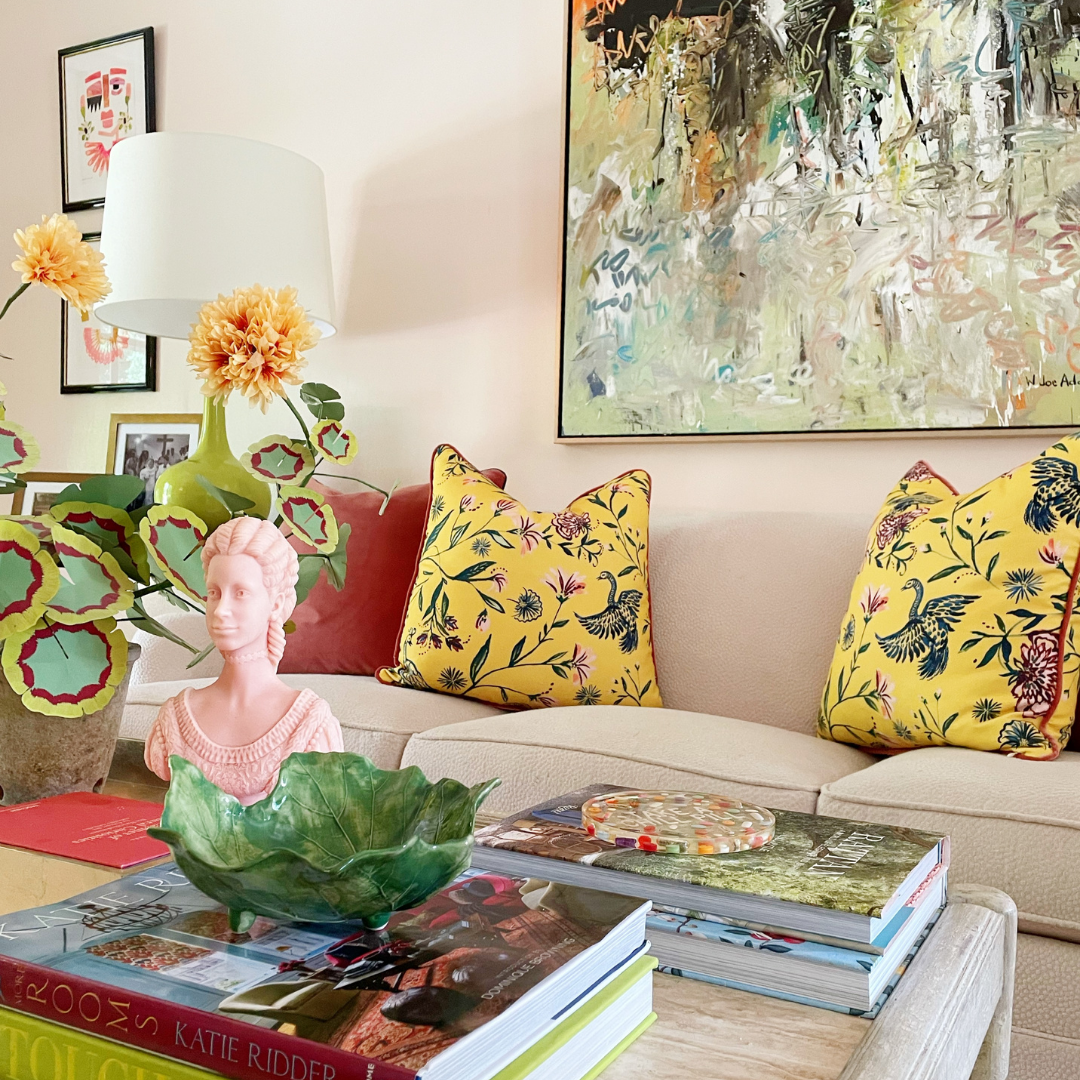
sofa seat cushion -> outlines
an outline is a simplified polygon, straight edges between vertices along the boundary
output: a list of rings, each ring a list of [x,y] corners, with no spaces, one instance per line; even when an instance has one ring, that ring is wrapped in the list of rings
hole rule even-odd
[[[977,882],[1003,890],[1016,901],[1021,931],[1080,942],[1080,903],[1076,869],[1080,864],[1080,754],[1067,751],[1052,761],[1032,761],[952,747],[920,749],[880,761],[871,768],[830,781],[822,790],[817,812],[950,834],[952,838],[952,879]]]
[[[385,686],[370,677],[335,675],[286,675],[282,680],[298,689],[309,687],[328,703],[341,725],[345,750],[367,756],[381,769],[399,768],[402,752],[410,735],[428,728],[498,714],[498,710],[481,702]],[[119,737],[144,741],[162,704],[186,687],[206,687],[213,679],[201,679],[147,683],[130,686]]]
[[[598,706],[551,708],[538,717],[535,713],[508,714],[424,730],[411,737],[402,758],[402,765],[418,764],[428,776],[450,776],[469,784],[500,776],[502,784],[485,803],[485,811],[508,814],[559,794],[596,783],[720,792],[767,806],[813,813],[821,786],[872,764],[873,758],[856,749],[787,730],[732,719],[676,710]]]

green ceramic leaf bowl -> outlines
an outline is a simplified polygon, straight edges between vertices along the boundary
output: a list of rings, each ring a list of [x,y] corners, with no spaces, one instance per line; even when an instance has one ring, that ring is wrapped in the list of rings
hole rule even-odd
[[[170,758],[172,778],[160,826],[147,831],[169,845],[179,866],[196,887],[228,907],[233,930],[246,930],[258,915],[289,921],[326,922],[361,920],[374,929],[384,925],[392,912],[419,905],[469,866],[476,810],[499,782],[497,778],[470,788],[450,778],[430,784],[417,766],[391,772],[378,769],[365,757],[349,753],[294,753],[282,765],[276,786],[267,798],[246,807],[205,778],[197,766],[175,755]]]

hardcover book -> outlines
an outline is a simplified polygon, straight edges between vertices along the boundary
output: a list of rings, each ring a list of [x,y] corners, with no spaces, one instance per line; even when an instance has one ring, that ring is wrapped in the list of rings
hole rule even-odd
[[[654,957],[642,956],[627,965],[606,986],[564,1015],[553,1029],[497,1073],[493,1080],[592,1080],[657,1019],[652,1009],[652,970],[657,966]],[[211,1080],[219,1074],[0,1006],[0,1072],[10,1080],[43,1080],[43,1069],[51,1069],[48,1080],[93,1080],[119,1076],[155,1080]]]
[[[159,804],[86,792],[75,792],[0,808],[0,845],[9,846],[118,869],[123,869],[170,856],[167,845],[147,835],[146,827],[160,824],[162,808]]]
[[[656,903],[867,943],[874,940],[938,863],[948,866],[948,838],[911,829],[777,810],[775,839],[761,848],[717,856],[655,854],[598,840],[580,827],[580,806],[589,797],[620,789],[610,785],[593,785],[521,812],[476,832],[472,866],[496,872],[524,874],[650,899]]]
[[[885,953],[876,956],[857,950],[809,941],[793,935],[752,931],[718,922],[663,912],[652,912],[646,920],[652,954],[666,967],[686,969],[767,990],[791,993],[862,1011],[870,1010],[925,928],[938,918],[944,901],[944,880],[939,876],[925,893],[919,905],[909,911]]]
[[[766,988],[756,984],[749,984],[736,980],[707,974],[684,968],[661,964],[658,969],[661,973],[688,978],[734,989],[763,995],[814,1007],[870,1019],[875,1019],[929,935],[935,923],[936,917],[923,928],[910,952],[891,977],[878,998],[869,1009],[845,1006],[816,996],[809,996],[787,991]]]
[[[155,1052],[241,1080],[263,1080],[275,1076],[298,1080],[476,1080],[493,1075],[555,1026],[565,1013],[603,988],[644,946],[644,920],[648,904],[580,889],[469,871],[418,908],[395,914],[385,931],[369,932],[360,924],[279,924],[260,917],[246,933],[230,932],[226,910],[197,890],[171,862],[57,904],[8,915],[0,929],[0,992],[4,1006]]]

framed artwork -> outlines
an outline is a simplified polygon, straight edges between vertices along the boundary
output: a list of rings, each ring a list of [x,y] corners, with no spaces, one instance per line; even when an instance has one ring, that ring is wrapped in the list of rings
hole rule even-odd
[[[12,494],[11,514],[36,516],[47,513],[56,497],[62,490],[71,484],[80,483],[90,478],[94,474],[76,473],[32,472],[23,473],[21,478],[26,482],[26,487],[18,489]]]
[[[970,4],[915,3],[902,11],[882,5],[718,5],[714,0],[570,0],[567,49],[563,294],[558,433],[561,442],[585,439],[857,436],[877,432],[1065,429],[1080,426],[1080,130],[1074,121],[1080,94],[1080,11],[1043,19]]]
[[[110,424],[107,469],[112,475],[134,475],[144,480],[146,487],[146,502],[151,502],[157,478],[168,467],[188,457],[195,449],[198,443],[202,419],[200,414],[112,414]]]
[[[58,52],[61,132],[62,204],[65,213],[104,205],[109,159],[113,146],[124,138],[155,131],[154,62],[154,38],[152,26],[136,31],[63,49]]]
[[[61,394],[109,391],[156,391],[156,366],[157,338],[109,326],[96,319],[92,312],[84,319],[77,309],[62,300],[61,325]],[[95,250],[99,249],[100,233],[87,233],[82,237]]]

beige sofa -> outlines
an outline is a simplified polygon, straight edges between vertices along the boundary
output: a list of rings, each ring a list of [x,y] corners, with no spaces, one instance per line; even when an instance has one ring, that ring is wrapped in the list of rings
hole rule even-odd
[[[1013,896],[1020,912],[1012,1076],[1017,1080],[1074,1080],[1080,1076],[1080,754],[1065,751],[1055,762],[1032,762],[956,748],[927,748],[884,760],[813,737],[817,704],[869,523],[862,517],[834,514],[755,513],[654,520],[650,560],[655,642],[664,710],[604,706],[506,714],[477,702],[384,686],[367,677],[287,676],[289,683],[309,686],[329,701],[342,724],[346,749],[366,754],[382,767],[417,764],[431,777],[449,775],[471,783],[497,775],[503,780],[485,809],[507,812],[591,782],[720,790],[772,806],[948,832],[953,838],[953,879],[996,886]],[[159,705],[184,684],[186,656],[179,647],[142,635],[144,653],[133,674],[122,736],[144,739]],[[190,616],[170,617],[189,639],[206,638],[200,622]],[[197,673],[217,674],[209,659]]]

